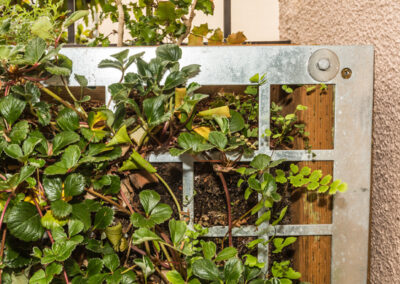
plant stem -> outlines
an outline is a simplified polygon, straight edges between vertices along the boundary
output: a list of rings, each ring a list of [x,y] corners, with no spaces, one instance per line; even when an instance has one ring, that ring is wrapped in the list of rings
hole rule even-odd
[[[154,173],[154,174],[163,184],[167,189],[173,199],[174,202],[177,208],[179,216],[179,219],[182,219],[181,210],[181,208],[177,199],[175,195],[172,190],[166,182],[158,173]]]
[[[56,94],[49,89],[43,86],[44,85],[39,85],[39,88],[44,91],[44,92],[52,97],[64,105],[64,106],[69,108],[79,113],[74,106],[73,106],[69,103],[64,100]]]
[[[7,229],[5,229],[4,228],[1,242],[0,257],[0,264],[3,265],[3,256],[4,252],[5,242],[6,237]],[[2,283],[2,273],[3,269],[1,267],[0,269],[0,284]]]
[[[134,211],[129,201],[126,196],[122,190],[120,190],[120,193],[123,200],[125,202],[129,209],[131,214],[135,213],[134,212]]]
[[[0,219],[0,231],[3,223],[3,222],[6,210],[12,197],[12,195],[10,194],[4,206]]]
[[[126,209],[119,204],[107,197],[97,192],[90,188],[85,188],[86,191],[92,195],[102,199],[107,202],[115,206],[121,211],[129,215],[131,215],[130,211]]]
[[[173,263],[173,262],[167,250],[163,244],[161,242],[160,245],[166,257],[168,262],[172,269],[175,269]]]
[[[190,8],[190,12],[189,19],[183,18],[184,23],[186,27],[186,29],[185,33],[180,36],[177,43],[179,45],[181,45],[184,39],[189,35],[192,25],[193,20],[195,16],[195,10],[198,0],[193,0],[193,1]]]
[[[115,0],[118,11],[118,33],[117,31],[118,37],[117,47],[121,47],[123,46],[124,30],[124,21],[125,23],[124,12],[123,7],[122,0]]]
[[[229,246],[231,247],[233,246],[232,233],[232,224],[231,207],[231,203],[229,191],[227,186],[226,181],[222,172],[217,172],[217,174],[219,177],[222,183],[225,193],[227,205],[228,215],[228,228],[229,242]]]

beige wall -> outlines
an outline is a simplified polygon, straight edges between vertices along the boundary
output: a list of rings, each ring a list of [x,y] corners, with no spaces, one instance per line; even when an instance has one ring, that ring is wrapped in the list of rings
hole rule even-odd
[[[281,39],[291,39],[294,43],[303,44],[327,44],[332,45],[373,44],[375,48],[375,81],[373,151],[373,177],[370,255],[370,283],[400,283],[400,136],[399,126],[400,122],[400,29],[400,1],[386,0],[280,0],[280,31]]]
[[[232,0],[232,32],[243,31],[245,34],[249,41],[273,41],[279,39],[279,7],[278,0]],[[196,16],[194,21],[194,25],[198,25],[206,22],[209,24],[209,28],[214,29],[219,27],[223,30],[223,24],[224,0],[214,0],[215,6],[214,16],[207,16],[200,12],[196,12]],[[109,34],[113,29],[117,30],[117,24],[110,21],[105,21],[100,28],[100,33]],[[110,37],[111,43],[116,43],[117,39],[116,35]],[[133,2],[137,2],[134,0],[125,0],[124,3]],[[130,39],[128,33],[126,33],[126,39]]]

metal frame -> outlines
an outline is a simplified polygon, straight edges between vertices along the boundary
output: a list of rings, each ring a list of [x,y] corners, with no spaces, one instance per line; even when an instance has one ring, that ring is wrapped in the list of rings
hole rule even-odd
[[[352,69],[352,77],[348,79],[341,78],[340,73],[327,84],[335,84],[335,114],[334,149],[313,151],[318,155],[314,158],[310,157],[306,151],[299,150],[291,151],[282,150],[271,152],[268,141],[260,139],[258,152],[273,155],[274,159],[285,158],[292,161],[329,160],[334,161],[334,178],[346,181],[349,186],[349,192],[335,196],[333,214],[333,223],[320,225],[283,225],[276,228],[277,235],[327,235],[332,237],[331,284],[360,283],[367,283],[370,191],[372,114],[373,90],[373,68],[374,52],[372,46],[331,46],[327,47],[311,46],[231,46],[227,47],[183,47],[182,66],[194,63],[200,64],[202,72],[193,80],[204,85],[225,85],[248,84],[248,79],[255,73],[267,73],[268,83],[260,88],[259,133],[263,133],[269,126],[270,92],[270,84],[318,84],[307,72],[309,58],[316,51],[322,48],[328,48],[336,54],[340,61],[340,70],[345,67]],[[100,61],[126,48],[67,48],[61,52],[71,58],[74,63],[73,72],[87,76],[90,86],[107,86],[118,81],[121,74],[113,69],[98,69],[97,65]],[[165,154],[148,157],[151,162],[183,162],[183,200],[190,200],[184,207],[184,211],[189,211],[191,223],[194,216],[194,206],[191,197],[193,193],[193,159],[188,156],[179,158]],[[233,236],[258,236],[266,239],[274,233],[266,224],[256,229],[253,225],[233,229]],[[155,47],[129,47],[131,54],[145,51],[144,59],[149,60],[155,56]],[[228,227],[212,227],[208,236],[224,236]],[[268,258],[268,248],[259,247],[259,258],[265,262]],[[70,85],[78,86],[72,75]],[[107,91],[105,99],[111,98]]]

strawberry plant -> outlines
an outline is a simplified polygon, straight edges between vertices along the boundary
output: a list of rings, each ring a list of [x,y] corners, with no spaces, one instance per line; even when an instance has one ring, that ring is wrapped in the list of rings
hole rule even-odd
[[[291,283],[302,276],[291,267],[290,261],[274,262],[270,270],[251,253],[256,246],[273,243],[276,255],[297,240],[293,237],[285,238],[272,237],[267,241],[261,238],[246,243],[249,253],[241,254],[233,243],[232,229],[249,215],[258,215],[254,226],[266,225],[272,228],[281,222],[287,212],[287,206],[276,215],[271,212],[272,205],[283,198],[276,184],[288,184],[296,188],[305,187],[320,194],[334,194],[346,191],[347,185],[317,170],[313,171],[307,167],[299,168],[293,164],[287,172],[277,168],[284,160],[274,160],[266,154],[257,153],[257,125],[258,113],[248,105],[258,103],[258,87],[265,83],[265,75],[254,75],[240,99],[233,94],[214,98],[202,93],[200,84],[187,82],[201,71],[199,65],[180,66],[182,52],[178,45],[161,45],[156,50],[156,57],[147,62],[142,58],[143,53],[130,55],[127,49],[99,62],[99,68],[114,68],[121,72],[120,81],[109,86],[114,108],[109,108],[111,102],[89,108],[85,103],[91,99],[85,93],[88,81],[83,75],[74,74],[81,87],[81,100],[77,98],[67,85],[74,62],[60,53],[62,33],[69,24],[86,15],[86,12],[77,12],[68,17],[53,19],[43,25],[43,18],[32,18],[33,26],[42,25],[41,31],[15,45],[8,44],[19,40],[12,30],[3,29],[0,37],[7,40],[0,47],[0,157],[1,161],[0,178],[0,280],[5,283],[220,283]],[[149,154],[167,152],[174,156],[190,155],[197,161],[210,164],[220,180],[220,189],[226,196],[228,222],[228,247],[218,247],[214,241],[204,239],[209,230],[197,224],[189,224],[173,185],[146,159]],[[245,188],[244,200],[255,194],[259,197],[255,206],[236,220],[232,219],[230,193],[225,176],[233,171],[241,176],[237,188]],[[159,193],[151,189],[151,182],[160,183],[173,200],[174,208],[164,200]],[[61,83],[69,96],[64,97],[46,84],[50,78]],[[251,157],[251,162],[244,166],[240,163],[242,156]],[[131,180],[138,177],[142,178],[142,186],[134,186]],[[127,72],[133,63],[137,72]]]

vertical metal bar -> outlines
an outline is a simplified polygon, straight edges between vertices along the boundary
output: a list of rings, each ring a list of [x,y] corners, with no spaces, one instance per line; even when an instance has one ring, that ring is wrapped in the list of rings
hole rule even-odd
[[[75,24],[73,24],[68,27],[68,43],[75,43]],[[67,7],[70,12],[70,14],[74,12],[75,12],[75,0],[68,0],[67,5]]]
[[[227,38],[231,33],[231,0],[224,0],[224,38]]]
[[[183,197],[182,195],[183,201],[183,209],[181,209],[185,212],[188,212],[189,221],[189,225],[193,227],[194,221],[194,167],[194,163],[192,158],[188,156],[184,156],[183,158],[182,156],[183,163],[182,167],[183,171],[183,179],[182,183],[183,191]]]

